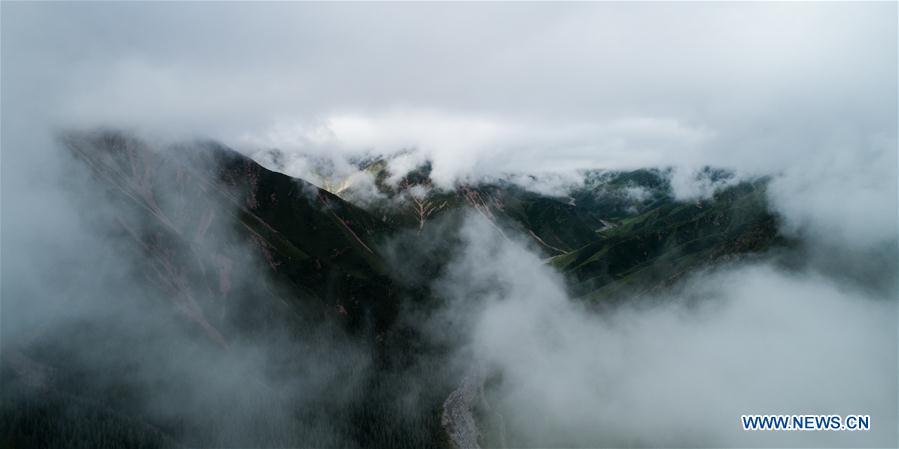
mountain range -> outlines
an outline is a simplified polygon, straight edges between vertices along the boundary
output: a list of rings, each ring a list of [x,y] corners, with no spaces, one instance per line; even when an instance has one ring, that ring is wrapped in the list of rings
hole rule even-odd
[[[486,419],[478,392],[486,380],[470,377],[447,360],[452,345],[421,325],[445,300],[430,282],[441,275],[453,254],[462,221],[472,216],[489,223],[495,238],[511,240],[535,252],[564,279],[568,294],[591,309],[611,308],[676,288],[683,279],[700,270],[796,245],[778,232],[780,220],[767,205],[767,179],[735,180],[728,171],[707,168],[703,176],[724,181],[710,198],[676,199],[666,168],[586,172],[582,182],[559,195],[538,193],[510,180],[499,179],[440,188],[431,181],[429,163],[397,178],[381,156],[357,161],[357,168],[371,177],[377,195],[363,202],[350,181],[319,186],[266,168],[245,155],[212,140],[157,146],[121,131],[101,131],[63,133],[60,140],[87,181],[72,193],[87,205],[84,215],[106,247],[76,285],[111,285],[104,263],[116,267],[116,307],[107,298],[86,300],[100,311],[126,307],[127,321],[112,312],[74,323],[64,332],[5,349],[2,372],[5,391],[0,419],[0,447],[444,447],[488,444],[473,428],[491,428],[482,435],[496,434],[497,420]],[[170,408],[216,370],[255,363],[249,354],[262,354],[263,363],[212,389],[186,420]],[[159,407],[150,397],[166,399],[166,407]],[[169,365],[172,352],[185,361]],[[312,379],[298,388],[296,378]]]

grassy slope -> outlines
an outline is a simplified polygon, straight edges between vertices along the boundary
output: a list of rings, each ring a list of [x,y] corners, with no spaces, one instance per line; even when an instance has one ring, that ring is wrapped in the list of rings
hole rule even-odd
[[[764,251],[773,245],[783,244],[784,240],[777,233],[777,218],[767,210],[764,180],[752,183],[742,183],[719,192],[710,200],[694,203],[668,202],[637,215],[623,219],[617,226],[603,233],[602,237],[571,253],[553,258],[550,263],[571,278],[575,282],[574,292],[591,300],[609,299],[626,291],[646,292],[669,285],[690,271],[718,260],[747,253]]]

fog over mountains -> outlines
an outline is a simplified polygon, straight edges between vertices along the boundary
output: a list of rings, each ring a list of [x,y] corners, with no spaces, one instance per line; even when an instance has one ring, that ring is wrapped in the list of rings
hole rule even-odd
[[[897,298],[897,32],[895,4],[380,4],[2,4],[2,211],[0,276],[0,445],[11,447],[895,447],[899,442]],[[869,432],[746,432],[739,426],[741,414],[870,414]]]

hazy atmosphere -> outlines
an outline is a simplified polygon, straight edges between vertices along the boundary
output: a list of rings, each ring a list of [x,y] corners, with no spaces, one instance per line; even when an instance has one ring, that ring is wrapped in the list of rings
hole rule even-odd
[[[0,230],[0,447],[385,447],[396,448],[651,447],[896,447],[899,443],[899,394],[897,148],[897,5],[892,3],[1,3],[0,69],[2,202]],[[742,415],[870,416],[869,429],[746,430]]]

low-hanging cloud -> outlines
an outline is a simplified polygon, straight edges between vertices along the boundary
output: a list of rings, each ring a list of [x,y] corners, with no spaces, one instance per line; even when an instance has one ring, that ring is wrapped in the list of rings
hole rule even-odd
[[[400,176],[426,162],[432,162],[431,178],[440,188],[452,188],[456,183],[512,174],[572,174],[587,168],[633,168],[658,165],[664,152],[687,152],[701,144],[707,137],[707,131],[685,125],[673,119],[657,118],[623,118],[604,123],[567,123],[511,122],[496,118],[413,110],[409,111],[394,111],[381,116],[337,116],[326,119],[322,125],[310,128],[282,124],[261,135],[246,136],[244,146],[251,148],[268,147],[286,150],[288,159],[310,152],[334,156],[371,153],[382,154],[402,153],[390,161],[389,167],[396,176]],[[300,170],[289,173],[298,176],[305,175]]]
[[[511,447],[790,447],[890,447],[896,445],[897,402],[896,298],[871,295],[858,286],[835,282],[818,274],[809,265],[793,272],[765,262],[727,266],[697,274],[675,293],[610,310],[599,315],[567,296],[562,278],[547,267],[521,243],[496,236],[494,228],[482,218],[472,214],[463,227],[460,247],[436,287],[450,302],[435,321],[462,329],[460,355],[467,363],[481,365],[497,379],[487,391],[488,413],[500,414],[505,425],[506,443]],[[740,414],[870,414],[875,425],[870,432],[743,432],[739,422]]]

